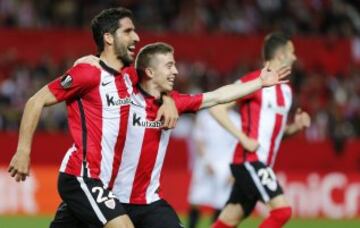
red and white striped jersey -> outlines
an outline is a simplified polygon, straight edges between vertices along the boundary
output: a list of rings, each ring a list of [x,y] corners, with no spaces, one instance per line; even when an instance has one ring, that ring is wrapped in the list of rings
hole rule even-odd
[[[69,70],[64,76],[49,83],[48,87],[58,101],[66,101],[69,125],[69,129],[75,144],[68,150],[61,164],[60,171],[71,175],[80,176],[86,175],[92,178],[101,179],[105,187],[111,188],[120,201],[124,203],[147,204],[160,199],[160,175],[171,130],[161,130],[161,122],[154,121],[160,104],[152,97],[147,95],[134,86],[137,82],[136,70],[132,67],[123,68],[120,73],[101,62],[102,70],[86,64],[79,64]],[[180,113],[198,111],[202,101],[202,95],[186,95],[174,92],[170,93]]]
[[[243,132],[249,137],[257,140],[260,145],[256,152],[246,152],[239,142],[236,147],[233,162],[236,163],[241,163],[245,161],[256,161],[258,160],[270,166],[274,164],[275,160],[283,135],[287,121],[288,114],[292,103],[292,88],[287,84],[281,84],[279,85],[263,88],[253,93],[238,100],[240,107],[240,113]],[[240,82],[245,82],[259,77],[261,71],[256,71],[246,75],[240,79]]]
[[[161,199],[160,182],[160,177],[165,155],[167,148],[171,131],[161,129],[161,121],[154,121],[159,107],[159,102],[138,87],[134,88],[134,92],[131,97],[132,102],[129,114],[127,130],[124,148],[121,155],[122,158],[116,179],[112,190],[122,203],[141,204],[148,204]],[[202,95],[190,95],[180,94],[172,91],[171,96],[174,100],[179,113],[190,112],[194,112],[198,110],[202,102]]]
[[[60,171],[72,175],[79,176],[83,176],[86,169],[86,176],[98,179],[103,178],[108,179],[113,182],[117,174],[117,170],[121,159],[121,152],[123,151],[127,126],[127,120],[131,102],[130,95],[133,91],[132,85],[137,82],[136,70],[132,67],[124,67],[120,73],[101,62],[102,70],[87,64],[79,64],[70,69],[63,77],[59,78],[48,84],[48,87],[58,101],[66,101],[69,130],[74,141],[73,145],[66,154],[61,164]]]

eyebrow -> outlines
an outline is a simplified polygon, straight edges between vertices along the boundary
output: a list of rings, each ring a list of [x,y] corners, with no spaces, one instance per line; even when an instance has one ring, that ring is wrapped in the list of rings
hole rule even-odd
[[[136,29],[134,27],[130,27],[125,29],[122,31],[127,32],[134,31]]]

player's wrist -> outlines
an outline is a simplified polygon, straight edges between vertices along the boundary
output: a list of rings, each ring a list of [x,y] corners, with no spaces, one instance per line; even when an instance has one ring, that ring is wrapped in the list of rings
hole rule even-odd
[[[25,146],[18,146],[16,152],[18,155],[22,155],[29,156],[31,152],[31,148],[30,150],[29,147]]]

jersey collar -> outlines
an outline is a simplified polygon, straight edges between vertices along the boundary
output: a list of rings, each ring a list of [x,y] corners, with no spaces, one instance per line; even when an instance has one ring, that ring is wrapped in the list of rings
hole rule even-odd
[[[120,72],[116,70],[105,64],[105,61],[104,63],[101,59],[100,62],[99,61],[101,67],[105,70],[111,74],[115,75],[115,76],[120,74]]]

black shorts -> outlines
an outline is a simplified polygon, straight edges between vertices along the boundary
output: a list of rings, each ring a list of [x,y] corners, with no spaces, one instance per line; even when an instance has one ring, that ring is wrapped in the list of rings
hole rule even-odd
[[[181,223],[179,218],[174,210],[166,201],[161,199],[148,205],[122,204],[125,208],[131,220],[136,228],[180,228],[185,227]]]
[[[271,199],[284,193],[272,169],[261,162],[257,161],[258,162],[246,162],[242,164],[231,164],[231,170],[233,175],[235,179],[235,182],[232,189],[228,203],[240,203],[244,211],[244,217],[247,217],[253,210],[258,200],[262,201],[264,203],[268,203]]]
[[[111,191],[105,188],[100,180],[84,177],[77,177],[60,172],[58,182],[58,190],[63,202],[59,207],[54,220],[51,225],[51,228],[64,227],[88,227],[83,224],[91,225],[97,227],[102,227],[109,221],[119,216],[126,214],[125,210],[121,204]]]
[[[128,214],[135,227],[136,228],[180,228],[184,227],[181,223],[179,218],[173,208],[164,200],[160,200],[148,205],[122,204],[124,208],[128,211]],[[71,228],[102,228],[104,225],[100,225],[88,224],[83,222],[76,218],[72,212],[65,203],[61,203],[57,211],[55,218],[52,222],[50,228],[58,228],[62,227]]]

